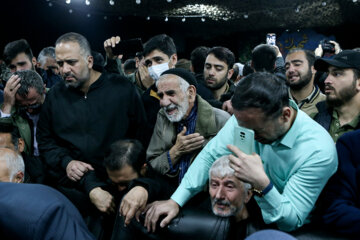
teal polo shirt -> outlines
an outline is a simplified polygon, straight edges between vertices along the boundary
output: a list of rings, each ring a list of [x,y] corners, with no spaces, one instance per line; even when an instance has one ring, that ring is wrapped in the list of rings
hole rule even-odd
[[[261,156],[265,172],[274,186],[264,197],[254,197],[261,209],[263,218],[266,223],[276,223],[279,229],[285,231],[291,231],[296,229],[308,221],[309,214],[313,208],[316,201],[327,181],[335,172],[337,168],[337,154],[334,142],[328,132],[306,114],[300,110],[294,101],[290,100],[290,106],[297,111],[297,115],[291,127],[286,134],[276,141],[271,144],[262,144],[255,141],[255,152]],[[215,137],[207,144],[194,161],[185,175],[180,185],[171,198],[181,206],[182,206],[192,197],[202,190],[208,181],[209,175],[209,170],[213,162],[221,156],[232,154],[226,147],[229,144],[234,144],[234,130],[238,123],[234,115],[233,115]]]

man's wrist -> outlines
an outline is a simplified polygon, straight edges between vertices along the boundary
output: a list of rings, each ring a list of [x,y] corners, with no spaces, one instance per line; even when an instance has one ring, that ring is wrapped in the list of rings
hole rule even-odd
[[[273,185],[270,181],[269,183],[266,187],[261,190],[254,188],[251,189],[255,195],[259,196],[257,197],[261,197],[265,196],[273,187]]]

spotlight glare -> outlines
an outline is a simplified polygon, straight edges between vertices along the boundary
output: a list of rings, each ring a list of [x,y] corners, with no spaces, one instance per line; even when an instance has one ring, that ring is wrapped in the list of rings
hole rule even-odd
[[[205,22],[206,20],[203,16],[201,19],[202,22]]]
[[[328,4],[325,2],[326,1],[322,2],[322,6],[326,6]]]
[[[244,14],[243,16],[245,19],[249,19],[247,18],[249,17],[248,14]]]
[[[110,0],[109,3],[112,7],[115,3],[114,0]]]
[[[88,5],[90,5],[90,0],[85,0],[85,4]]]
[[[145,19],[150,20],[150,16],[149,16]]]
[[[141,0],[136,0],[136,4],[141,4]]]
[[[91,14],[89,13],[86,15],[89,19],[91,16]]]
[[[69,9],[69,12],[70,14],[74,12],[73,11],[72,9]]]
[[[52,7],[53,5],[50,1],[48,4],[49,7]]]
[[[71,0],[66,0],[66,2],[65,0],[66,4],[70,4],[71,2]]]
[[[168,17],[166,17],[164,21],[167,22],[168,22]]]
[[[167,0],[168,3],[172,2],[172,0]]]

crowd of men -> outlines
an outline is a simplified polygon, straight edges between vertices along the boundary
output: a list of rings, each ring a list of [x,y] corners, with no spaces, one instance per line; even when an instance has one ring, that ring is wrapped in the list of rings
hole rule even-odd
[[[1,81],[3,98],[0,113],[0,183],[0,207],[7,211],[0,211],[0,239],[11,239],[196,239],[243,239],[260,230],[269,229],[281,230],[301,239],[311,236],[321,239],[332,237],[338,239],[349,238],[360,235],[360,129],[360,52],[356,50],[344,50],[334,41],[335,53],[329,57],[320,44],[316,50],[292,49],[284,58],[276,45],[260,44],[254,47],[250,63],[238,63],[230,49],[220,46],[210,47],[200,46],[193,50],[189,59],[178,60],[177,51],[173,38],[165,34],[157,35],[145,42],[142,50],[122,63],[124,55],[116,55],[114,49],[122,41],[118,35],[104,40],[105,60],[102,54],[92,51],[88,40],[80,34],[71,32],[59,37],[53,46],[44,48],[36,60],[28,42],[22,39],[8,43],[3,50]],[[246,137],[242,129],[253,134],[250,143],[252,151],[248,152],[238,143]]]

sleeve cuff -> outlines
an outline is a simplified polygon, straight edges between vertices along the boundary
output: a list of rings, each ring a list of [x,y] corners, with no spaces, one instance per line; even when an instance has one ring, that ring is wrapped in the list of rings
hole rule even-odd
[[[191,192],[180,185],[171,197],[171,199],[175,201],[180,207],[184,206],[185,204],[193,195]]]
[[[11,114],[3,113],[1,109],[0,111],[0,117],[2,118],[6,118],[11,116]]]
[[[73,160],[70,156],[66,156],[62,158],[61,163],[62,168],[66,171],[67,165]]]
[[[255,196],[255,199],[261,209],[266,211],[269,210],[278,208],[280,204],[279,205],[279,200],[280,200],[282,196],[281,195],[274,186],[266,193],[267,194],[262,197]]]

